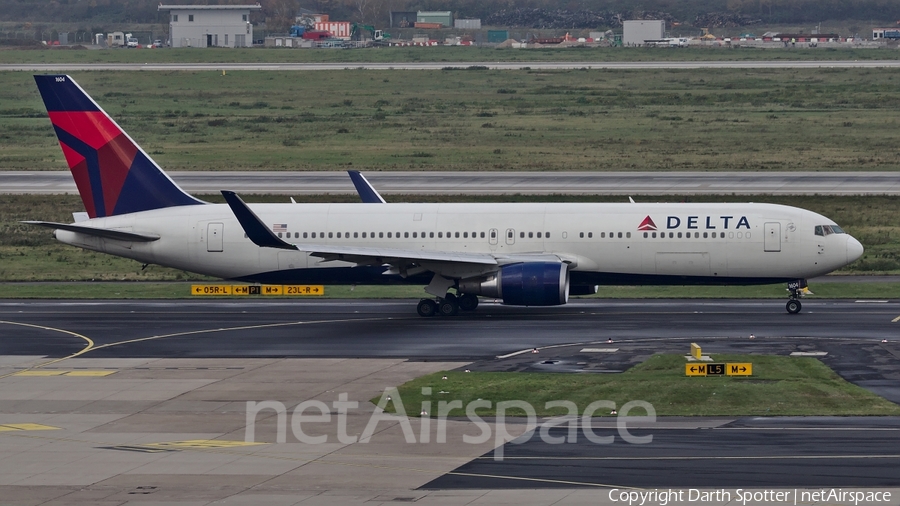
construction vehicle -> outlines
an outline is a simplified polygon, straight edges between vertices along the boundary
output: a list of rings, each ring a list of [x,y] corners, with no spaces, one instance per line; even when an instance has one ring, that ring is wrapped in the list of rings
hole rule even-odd
[[[290,37],[299,38],[318,41],[333,38],[333,36],[330,32],[321,30],[311,30],[306,27],[298,25],[291,26]]]
[[[354,23],[351,29],[351,40],[360,41],[367,39],[375,41],[382,41],[386,39],[390,39],[391,35],[381,30],[376,30],[373,26]]]

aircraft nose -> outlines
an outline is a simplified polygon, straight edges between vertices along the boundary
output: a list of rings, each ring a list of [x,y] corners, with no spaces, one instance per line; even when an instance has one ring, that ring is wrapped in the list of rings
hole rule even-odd
[[[857,240],[851,236],[848,236],[847,243],[847,259],[848,263],[852,263],[858,259],[863,255],[864,249],[861,243]]]

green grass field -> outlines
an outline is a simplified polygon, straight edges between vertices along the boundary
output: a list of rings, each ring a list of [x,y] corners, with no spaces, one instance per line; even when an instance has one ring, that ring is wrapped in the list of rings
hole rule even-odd
[[[440,71],[364,70],[277,72],[74,72],[73,77],[167,170],[462,170],[623,170],[627,171],[714,170],[750,171],[813,170],[844,171],[900,169],[900,149],[896,140],[899,69],[622,70],[520,71],[464,70]],[[30,73],[0,71],[0,170],[47,170],[66,167]]]
[[[79,249],[56,242],[48,229],[20,224],[24,220],[71,222],[71,213],[84,210],[80,198],[73,195],[42,196],[32,195],[0,195],[0,281],[75,281],[96,280],[157,281],[206,280],[210,278],[153,265],[144,269],[135,261]],[[689,198],[695,202],[767,202],[797,206],[818,212],[833,219],[863,243],[867,251],[862,259],[838,272],[842,274],[869,274],[900,273],[900,199],[891,197],[817,196],[786,197],[782,196],[699,196]],[[662,287],[650,292],[643,288],[623,287],[621,296],[682,297],[685,291],[711,297],[781,297],[783,293],[781,285],[774,287],[678,289]],[[621,197],[593,196],[408,196],[391,196],[394,202],[584,201],[589,202],[621,202]],[[896,288],[884,283],[862,285],[850,291],[845,284],[814,287],[813,291],[822,296],[859,298],[900,296]],[[352,202],[358,199],[353,195],[334,196],[295,196],[297,202]],[[245,196],[249,202],[285,202],[286,196],[252,196]],[[686,197],[635,197],[637,201],[670,202],[684,201]],[[203,195],[202,199],[222,203],[221,195]],[[422,292],[402,292],[401,297],[418,297]]]
[[[282,48],[227,49],[223,48],[168,48],[153,50],[136,50],[116,49],[106,50],[16,49],[0,50],[0,64],[34,63],[284,63],[288,62],[333,63],[439,62],[460,63],[495,62],[500,61],[521,62],[685,61],[704,61],[717,60],[740,61],[775,60],[802,60],[813,61],[893,59],[900,57],[895,50],[885,48],[871,49],[822,49],[812,50],[792,48],[763,49],[741,48],[683,48],[675,50],[663,48],[547,48],[523,50],[452,46],[426,47],[373,48],[352,50],[301,50]]]
[[[715,362],[749,362],[753,364],[753,377],[685,377],[685,357],[677,355],[653,355],[650,359],[621,374],[526,373],[500,372],[440,372],[421,377],[401,385],[399,391],[406,413],[415,416],[425,398],[421,392],[423,387],[431,387],[432,412],[436,414],[438,400],[461,400],[464,406],[478,398],[491,401],[524,400],[535,408],[538,416],[565,415],[563,408],[544,408],[547,401],[566,399],[575,403],[580,414],[591,401],[612,400],[619,409],[628,401],[639,400],[649,402],[660,416],[802,416],[899,415],[900,407],[862,388],[846,382],[817,359],[758,355],[714,355]],[[496,414],[493,408],[476,410],[479,415],[488,416]],[[449,416],[465,416],[464,410],[454,409]],[[636,409],[631,415],[645,415],[644,410]],[[525,412],[518,410],[508,414],[523,416]],[[608,410],[595,416],[610,415]],[[389,403],[387,407],[392,411],[396,407]]]

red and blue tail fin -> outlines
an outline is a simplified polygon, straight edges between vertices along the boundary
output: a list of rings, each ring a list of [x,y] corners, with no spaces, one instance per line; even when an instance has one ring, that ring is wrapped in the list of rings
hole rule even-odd
[[[200,204],[204,203],[183,191],[91,98],[76,82],[66,75],[35,75],[35,79],[87,212],[91,218],[117,215],[175,206]]]

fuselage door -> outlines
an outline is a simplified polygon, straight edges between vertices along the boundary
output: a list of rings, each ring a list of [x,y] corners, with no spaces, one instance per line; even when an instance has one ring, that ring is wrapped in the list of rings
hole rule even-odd
[[[781,252],[781,223],[775,222],[769,222],[764,224],[764,252]]]
[[[209,223],[207,233],[207,252],[223,252],[223,223]]]
[[[511,245],[515,244],[515,230],[510,228],[506,230],[506,244]]]

